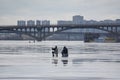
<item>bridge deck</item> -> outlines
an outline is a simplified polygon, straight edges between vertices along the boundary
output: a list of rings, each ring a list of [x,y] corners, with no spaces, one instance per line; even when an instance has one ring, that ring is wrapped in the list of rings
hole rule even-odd
[[[33,27],[31,28],[36,27],[90,27],[88,28],[93,27],[108,27],[106,26],[111,27],[120,27],[120,24],[82,24],[80,25],[47,25],[33,26],[24,26],[10,25],[7,26],[7,25],[0,26],[0,28],[9,28],[22,27]]]

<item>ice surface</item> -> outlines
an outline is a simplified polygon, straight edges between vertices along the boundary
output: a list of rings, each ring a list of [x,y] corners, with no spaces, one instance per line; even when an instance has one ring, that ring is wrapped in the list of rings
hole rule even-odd
[[[0,80],[120,80],[120,55],[120,44],[118,43],[84,43],[80,41],[53,41],[33,42],[29,43],[29,41],[0,41]],[[64,46],[68,47],[69,53],[69,57],[67,58],[62,58],[61,55],[61,51],[63,47]],[[54,57],[53,59],[51,52],[51,48],[55,46],[56,44],[58,47],[59,53],[59,57]]]

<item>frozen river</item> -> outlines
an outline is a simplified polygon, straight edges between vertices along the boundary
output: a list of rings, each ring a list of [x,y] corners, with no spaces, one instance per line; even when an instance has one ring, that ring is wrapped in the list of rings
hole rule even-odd
[[[47,41],[32,43],[34,42],[29,43],[29,41],[0,41],[0,80],[120,80],[120,43],[85,43],[78,41]],[[57,58],[53,58],[51,52],[51,48],[55,46],[56,44],[58,47],[59,53],[59,57]],[[63,47],[64,46],[68,47],[69,53],[69,57],[67,58],[62,58],[61,55],[61,51]]]

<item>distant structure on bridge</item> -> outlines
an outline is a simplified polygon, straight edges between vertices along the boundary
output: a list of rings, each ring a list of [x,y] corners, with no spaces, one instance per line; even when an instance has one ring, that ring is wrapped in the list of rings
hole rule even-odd
[[[76,24],[74,25],[83,24],[85,22],[84,19],[84,17],[79,15],[75,15],[75,17],[74,15],[72,21],[59,20],[58,19],[57,25],[67,25]]]
[[[120,24],[120,19],[112,20],[105,20],[101,21],[91,20],[84,20],[84,16],[76,15],[74,17],[73,15],[72,21],[59,20],[57,21],[57,25],[69,25],[73,24],[73,25],[86,24]]]
[[[45,25],[43,26],[50,25],[50,21],[48,20],[42,20],[44,21],[40,20],[35,20],[37,21],[31,20],[26,21],[24,20],[18,20],[17,22],[17,26],[38,26]]]
[[[86,24],[115,24],[113,23],[117,24],[120,24],[120,19],[112,20],[107,20],[109,19],[101,21],[91,20],[86,20],[85,21],[84,16],[76,15],[74,16],[73,17],[71,21],[70,20],[66,21],[64,20],[59,20],[57,21],[57,25],[73,25]],[[46,25],[44,26],[49,25],[50,25],[50,20],[35,20],[37,21],[31,20],[26,21],[24,20],[18,20],[17,22],[17,26],[37,26]]]

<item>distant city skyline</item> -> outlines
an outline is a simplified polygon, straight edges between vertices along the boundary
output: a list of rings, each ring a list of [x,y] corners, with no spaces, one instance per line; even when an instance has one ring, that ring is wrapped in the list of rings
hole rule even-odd
[[[15,22],[18,20],[50,20],[52,24],[56,24],[57,22],[57,20],[72,20],[71,16],[78,15],[84,16],[85,20],[95,20],[99,21],[107,19],[115,20],[116,19],[120,19],[120,4],[119,6],[120,0],[0,0],[0,25],[14,25],[18,24]]]
[[[17,20],[17,25],[20,26],[36,26],[47,25],[74,25],[87,24],[120,24],[120,19],[110,20],[109,19],[105,20],[98,21],[94,20],[86,20],[85,21],[84,16],[78,15],[74,15],[73,17],[72,15],[72,20],[61,20],[55,21],[58,23],[54,24],[51,24],[51,21],[49,20]]]

